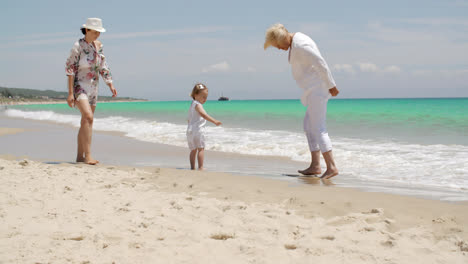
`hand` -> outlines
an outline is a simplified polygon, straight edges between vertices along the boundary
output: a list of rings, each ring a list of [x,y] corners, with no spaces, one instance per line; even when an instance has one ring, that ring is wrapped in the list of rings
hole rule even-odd
[[[217,120],[216,119],[214,123],[216,126],[219,126],[223,124],[219,121]]]
[[[74,106],[75,101],[74,96],[72,93],[71,95],[69,95],[67,99],[67,104],[68,102],[69,107],[73,108]]]
[[[329,90],[330,94],[334,97],[338,95],[339,94],[339,90],[335,87],[334,87],[330,89]]]
[[[109,85],[109,88],[112,93],[112,97],[116,97],[117,96],[117,92],[112,83]]]

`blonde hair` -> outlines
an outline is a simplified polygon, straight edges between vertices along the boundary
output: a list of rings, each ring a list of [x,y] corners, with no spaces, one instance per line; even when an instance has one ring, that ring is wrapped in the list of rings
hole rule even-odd
[[[195,95],[199,94],[202,90],[207,90],[209,89],[205,85],[201,83],[197,83],[193,88],[191,93],[190,95],[195,101]]]
[[[268,28],[266,32],[265,39],[264,47],[265,51],[269,46],[276,46],[287,37],[289,33],[287,29],[282,24],[278,23],[276,23]]]

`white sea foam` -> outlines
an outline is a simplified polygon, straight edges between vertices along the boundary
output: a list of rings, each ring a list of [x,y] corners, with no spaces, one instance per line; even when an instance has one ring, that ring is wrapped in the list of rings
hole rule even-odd
[[[371,182],[380,182],[386,185],[415,186],[456,190],[468,193],[468,147],[461,145],[430,145],[406,144],[399,142],[341,138],[332,138],[336,161],[341,171],[352,177]],[[232,128],[207,126],[207,149],[226,152],[255,155],[263,155],[287,157],[297,161],[310,161],[310,155],[307,145],[305,136],[301,133],[273,130],[258,130],[243,128]],[[151,121],[115,116],[103,118],[95,118],[94,130],[123,132],[126,136],[144,141],[186,147],[186,126],[163,122]],[[78,127],[80,123],[80,116],[60,114],[50,111],[25,111],[13,109],[5,110],[7,116],[39,120],[46,120]]]

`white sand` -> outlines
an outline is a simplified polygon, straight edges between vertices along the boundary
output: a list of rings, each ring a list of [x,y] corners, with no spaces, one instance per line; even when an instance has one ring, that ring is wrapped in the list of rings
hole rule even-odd
[[[342,188],[305,185],[289,185],[285,182],[269,180],[263,178],[181,170],[149,168],[141,169],[101,165],[93,167],[80,164],[51,165],[37,162],[0,159],[0,263],[468,263],[468,205],[464,203],[453,204],[378,193],[366,193]]]
[[[0,136],[6,135],[19,133],[25,131],[24,129],[18,128],[10,128],[0,127]]]

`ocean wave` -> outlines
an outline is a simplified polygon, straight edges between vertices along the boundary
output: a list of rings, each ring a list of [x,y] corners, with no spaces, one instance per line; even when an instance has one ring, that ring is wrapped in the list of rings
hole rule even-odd
[[[392,141],[332,137],[335,158],[340,170],[349,176],[368,181],[403,186],[421,186],[468,191],[468,147],[461,145],[430,145],[410,144]],[[310,154],[305,136],[301,133],[297,133],[288,131],[217,127],[206,126],[207,150],[253,155],[277,156],[289,158],[296,161],[310,162]],[[93,129],[103,131],[115,131],[124,133],[128,137],[143,141],[186,147],[186,126],[184,125],[117,116],[111,116],[102,118],[95,118]],[[61,114],[51,111],[25,111],[14,109],[7,109],[4,114],[11,117],[50,121],[80,127],[80,116],[74,115]]]

